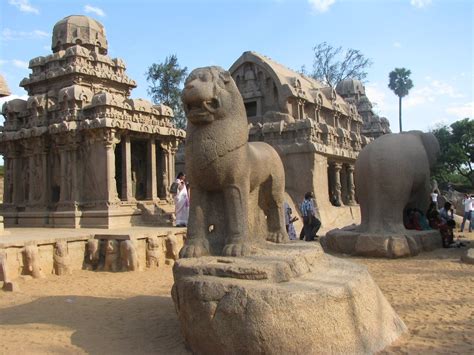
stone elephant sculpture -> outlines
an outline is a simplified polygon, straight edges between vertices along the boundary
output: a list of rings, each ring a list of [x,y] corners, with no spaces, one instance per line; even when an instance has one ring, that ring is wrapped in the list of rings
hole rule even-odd
[[[358,228],[359,232],[374,233],[404,233],[403,214],[404,209],[408,207],[416,207],[425,212],[429,204],[430,187],[430,170],[436,162],[440,149],[438,141],[433,134],[419,131],[410,131],[399,134],[387,134],[377,139],[365,147],[360,153],[355,166],[355,178],[356,192],[361,210],[361,224]]]
[[[418,208],[425,212],[430,201],[430,169],[435,163],[440,150],[438,141],[433,134],[416,131],[412,131],[399,134],[388,134],[380,137],[365,147],[360,153],[355,165],[355,180],[356,192],[361,210],[361,224],[357,226],[353,225],[338,229],[331,230],[320,240],[325,250],[354,255],[395,258],[400,257],[417,255],[421,250],[429,251],[441,246],[441,239],[437,230],[418,231],[414,230],[406,230],[403,221],[403,215],[406,208]]]

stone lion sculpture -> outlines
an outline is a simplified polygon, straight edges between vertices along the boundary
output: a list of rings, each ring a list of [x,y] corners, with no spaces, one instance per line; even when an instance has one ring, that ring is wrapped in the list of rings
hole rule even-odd
[[[182,95],[182,99],[188,121],[185,151],[185,160],[187,176],[192,185],[192,192],[187,239],[180,253],[180,257],[196,257],[208,255],[242,256],[251,253],[251,245],[266,240],[281,242],[287,239],[283,216],[284,188],[285,184],[283,165],[278,154],[270,145],[260,142],[248,143],[248,124],[244,103],[235,83],[228,72],[219,67],[196,68],[187,78]]]

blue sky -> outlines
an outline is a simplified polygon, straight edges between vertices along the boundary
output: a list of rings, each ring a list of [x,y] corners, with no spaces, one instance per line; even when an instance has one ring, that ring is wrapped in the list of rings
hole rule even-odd
[[[50,54],[52,28],[56,22],[69,15],[82,14],[93,17],[105,26],[109,47],[109,55],[122,58],[126,62],[128,75],[137,81],[138,87],[132,93],[132,97],[148,98],[145,71],[154,62],[161,62],[169,54],[177,54],[180,64],[191,69],[208,65],[219,65],[227,69],[244,51],[252,50],[268,56],[287,67],[298,70],[302,65],[312,68],[313,46],[324,41],[336,46],[359,49],[374,62],[370,68],[366,86],[369,98],[376,103],[376,111],[390,120],[393,132],[398,132],[398,98],[387,88],[389,72],[398,66],[411,69],[414,87],[404,101],[403,119],[404,129],[418,129],[426,131],[440,123],[449,123],[465,117],[474,117],[473,39],[474,1],[470,0],[225,0],[190,1],[98,0],[80,1],[0,0],[0,72],[7,80],[14,97],[25,95],[25,91],[17,85],[28,74],[27,63],[32,57]]]

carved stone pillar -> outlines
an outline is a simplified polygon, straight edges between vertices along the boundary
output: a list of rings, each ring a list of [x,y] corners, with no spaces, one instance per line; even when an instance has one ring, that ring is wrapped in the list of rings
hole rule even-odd
[[[156,168],[156,144],[154,138],[150,138],[148,142],[148,152],[147,157],[148,155],[147,168],[147,199],[153,200],[157,199],[157,191]]]
[[[78,182],[77,159],[77,151],[78,145],[74,143],[70,146],[69,155],[69,168],[70,176],[67,177],[70,179],[70,185],[69,198],[71,202],[77,203],[79,199],[79,186]]]
[[[35,174],[36,169],[35,162],[35,154],[34,156],[32,152],[28,155],[29,177],[28,176],[29,180],[28,186],[29,184],[28,193],[28,204],[32,205],[33,203],[34,205],[35,191],[36,189],[40,188],[35,180],[36,172]]]
[[[341,188],[342,188],[340,176],[340,172],[342,168],[342,164],[340,163],[332,162],[331,164],[333,169],[334,175],[334,183],[333,188],[332,190],[334,195],[332,201],[334,206],[341,206],[342,202],[341,195]]]
[[[116,186],[115,173],[115,145],[120,141],[116,135],[116,130],[106,130],[104,139],[106,154],[106,178],[107,194],[107,198],[108,202],[115,202],[119,200]]]
[[[122,198],[126,201],[133,201],[134,199],[132,191],[132,179],[131,156],[131,149],[130,136],[126,135],[122,139],[122,187],[121,185],[122,191]]]
[[[39,187],[42,189],[41,196],[39,203],[45,208],[48,202],[48,193],[50,188],[49,184],[48,159],[48,152],[46,148],[44,148],[41,153],[40,156],[41,162],[42,186]]]
[[[347,169],[347,178],[348,192],[348,196],[349,204],[352,205],[356,204],[355,197],[355,193],[354,174],[354,165],[352,164],[348,164]]]
[[[68,175],[67,177],[68,171],[68,152],[65,148],[64,146],[60,148],[60,194],[59,203],[63,203],[69,200],[69,196]]]
[[[160,193],[160,197],[165,199],[168,200],[170,196],[169,190],[168,189],[170,185],[170,181],[175,181],[171,179],[170,180],[169,158],[169,148],[168,143],[161,142],[160,145],[162,149],[161,151],[162,157],[162,189],[160,189],[161,195]]]
[[[6,204],[12,203],[12,182],[13,184],[12,175],[13,171],[12,163],[13,165],[13,160],[11,156],[5,156],[5,160],[4,185],[4,192],[3,203]]]
[[[18,205],[20,201],[19,194],[20,196],[20,174],[19,174],[21,159],[19,155],[15,154],[12,159],[13,160],[12,165],[12,203],[16,205]]]

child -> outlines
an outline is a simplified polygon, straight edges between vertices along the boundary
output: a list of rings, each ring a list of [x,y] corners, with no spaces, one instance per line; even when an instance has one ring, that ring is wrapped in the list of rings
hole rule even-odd
[[[286,229],[290,240],[297,240],[297,236],[295,228],[293,224],[294,222],[298,220],[298,217],[293,217],[292,214],[292,210],[286,203],[286,212],[285,210],[286,216],[285,220],[286,222]]]

